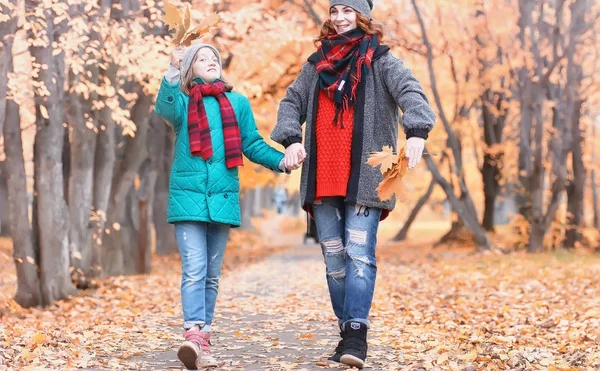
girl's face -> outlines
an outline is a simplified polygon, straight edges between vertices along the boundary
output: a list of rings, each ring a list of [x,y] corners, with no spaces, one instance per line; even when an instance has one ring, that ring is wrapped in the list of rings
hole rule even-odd
[[[333,24],[337,33],[340,34],[357,28],[357,14],[355,10],[350,7],[342,5],[337,5],[330,8],[330,20]]]
[[[212,83],[221,76],[221,69],[216,54],[209,48],[205,47],[200,49],[199,49],[196,55],[196,58],[192,65],[192,72],[194,77],[198,77],[202,79],[205,83]]]

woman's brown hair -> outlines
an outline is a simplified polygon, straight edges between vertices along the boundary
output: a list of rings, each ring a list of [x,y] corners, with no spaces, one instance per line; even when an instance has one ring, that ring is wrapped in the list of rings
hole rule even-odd
[[[366,16],[360,13],[356,12],[357,16],[357,26],[363,30],[366,34],[372,35],[376,34],[379,38],[379,42],[383,40],[384,30],[383,24],[379,22],[371,20]],[[326,38],[328,35],[337,33],[331,20],[326,20],[321,29],[320,35],[314,40],[315,46],[319,46],[322,40]]]
[[[183,76],[180,87],[180,90],[187,95],[190,95],[190,89],[197,84],[192,80],[194,79],[192,66],[196,62],[198,57],[198,53],[196,53],[188,71],[186,75],[187,76]],[[229,92],[233,90],[233,86],[229,83],[222,77],[220,77],[219,80],[224,83],[226,92]],[[223,73],[221,69],[221,74]]]

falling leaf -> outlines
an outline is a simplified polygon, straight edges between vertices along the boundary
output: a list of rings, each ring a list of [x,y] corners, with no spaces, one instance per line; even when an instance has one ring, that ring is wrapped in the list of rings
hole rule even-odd
[[[120,224],[116,222],[114,224],[113,222],[113,226],[112,224],[114,230],[119,231],[121,228]]]
[[[79,251],[75,251],[73,254],[73,258],[78,259],[76,260],[81,260],[82,258],[82,256],[80,252]]]
[[[32,257],[31,256],[27,256],[26,259],[30,264],[35,264],[35,259]]]

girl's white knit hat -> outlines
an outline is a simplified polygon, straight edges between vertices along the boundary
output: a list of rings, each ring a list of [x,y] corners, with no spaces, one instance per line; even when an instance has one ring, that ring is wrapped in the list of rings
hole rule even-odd
[[[182,62],[181,67],[181,79],[184,79],[192,65],[192,63],[197,52],[201,49],[206,47],[212,50],[218,58],[218,62],[222,72],[222,61],[221,56],[217,49],[213,46],[208,44],[198,43],[192,45],[186,49]]]

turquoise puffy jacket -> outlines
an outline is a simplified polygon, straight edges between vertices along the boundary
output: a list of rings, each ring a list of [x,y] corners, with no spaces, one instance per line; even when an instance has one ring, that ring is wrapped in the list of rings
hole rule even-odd
[[[238,167],[230,169],[226,168],[224,140],[219,102],[213,97],[203,97],[209,124],[214,155],[206,161],[199,156],[191,155],[188,133],[188,111],[189,97],[179,90],[179,83],[172,84],[163,78],[156,102],[155,111],[173,127],[176,135],[173,163],[170,176],[167,221],[171,223],[187,221],[217,222],[237,227],[241,225]],[[285,155],[267,144],[257,129],[249,100],[243,95],[233,92],[225,93],[234,109],[241,133],[243,153],[251,161],[277,172],[282,172],[278,165]]]

